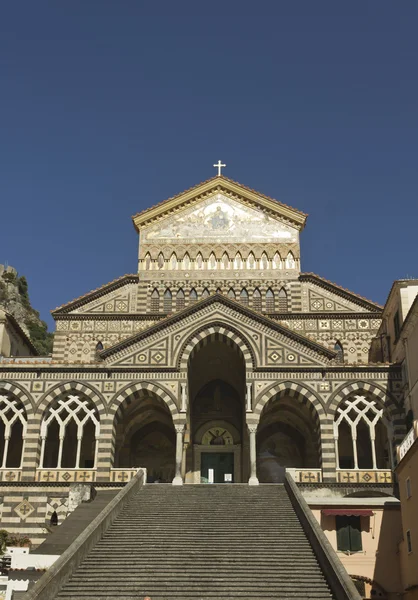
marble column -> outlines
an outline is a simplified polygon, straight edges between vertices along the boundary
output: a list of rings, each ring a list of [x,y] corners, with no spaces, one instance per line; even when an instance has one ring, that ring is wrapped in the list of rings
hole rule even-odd
[[[185,425],[181,424],[179,425],[175,425],[176,435],[176,465],[175,476],[172,483],[174,485],[183,485],[183,479],[181,473],[182,464],[183,456],[183,440]]]
[[[259,425],[253,424],[248,425],[250,441],[250,472],[249,485],[258,485],[259,481],[257,477],[256,458],[256,434],[258,426]]]
[[[247,391],[246,396],[246,411],[247,413],[251,413],[252,411],[252,383],[248,382],[246,384]]]
[[[180,412],[182,413],[186,413],[187,411],[187,385],[184,381],[180,384],[181,386],[181,408]]]

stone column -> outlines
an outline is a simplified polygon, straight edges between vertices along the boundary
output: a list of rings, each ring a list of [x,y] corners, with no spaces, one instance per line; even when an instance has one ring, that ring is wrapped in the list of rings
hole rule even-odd
[[[180,412],[182,413],[186,413],[187,411],[187,385],[184,381],[180,384],[181,386],[181,408]]]
[[[259,481],[257,477],[256,460],[256,434],[258,426],[257,424],[249,424],[248,426],[250,441],[250,472],[249,485],[258,485]]]
[[[183,485],[183,480],[181,472],[182,467],[183,453],[183,440],[185,425],[180,423],[179,425],[175,425],[176,435],[176,467],[175,476],[172,483],[174,485]]]
[[[246,411],[247,413],[251,413],[252,411],[252,383],[248,382],[246,384],[247,391],[246,394]]]

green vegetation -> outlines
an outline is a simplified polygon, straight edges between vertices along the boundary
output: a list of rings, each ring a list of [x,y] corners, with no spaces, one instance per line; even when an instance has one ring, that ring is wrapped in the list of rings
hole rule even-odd
[[[0,305],[15,317],[13,307],[20,304],[24,309],[24,317],[19,319],[26,326],[29,331],[30,339],[41,356],[49,355],[52,351],[53,341],[53,333],[48,332],[48,328],[46,323],[40,319],[39,312],[32,307],[30,302],[28,290],[28,284],[25,276],[18,276],[14,273],[6,272],[0,278]]]
[[[6,530],[2,529],[0,532],[0,555],[5,554],[6,546],[13,547],[25,547],[31,545],[31,541],[29,537],[23,534],[15,533],[10,533]]]

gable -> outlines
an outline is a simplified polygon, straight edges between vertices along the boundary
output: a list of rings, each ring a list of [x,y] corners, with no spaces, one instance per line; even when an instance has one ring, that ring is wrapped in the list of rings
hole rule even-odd
[[[108,367],[134,367],[172,369],[178,369],[183,363],[185,350],[197,334],[201,338],[214,332],[225,331],[227,336],[241,341],[252,357],[253,368],[319,366],[325,366],[335,357],[335,353],[315,342],[245,308],[221,296],[213,296],[198,303],[191,309],[186,309],[180,313],[153,326],[147,330],[101,353]]]
[[[54,317],[71,314],[107,314],[111,313],[118,314],[136,313],[138,278],[136,275],[126,275],[120,278],[86,294],[52,311]]]
[[[224,241],[231,242],[256,242],[297,243],[299,239],[299,233],[297,229],[267,214],[260,209],[246,206],[218,191],[190,208],[186,208],[174,215],[163,218],[157,224],[146,227],[141,231],[141,243],[170,242],[181,240],[201,241],[217,243]]]
[[[215,194],[220,193],[247,206],[260,208],[267,214],[290,224],[298,230],[303,229],[306,221],[307,215],[300,211],[223,176],[216,176],[174,197],[168,199],[137,214],[132,217],[137,231],[141,231],[146,227],[159,221],[166,216],[179,212]]]
[[[321,277],[312,273],[304,273],[299,276],[299,280],[302,284],[302,294],[303,302],[302,311],[312,313],[316,312],[320,313],[337,312],[335,313],[350,312],[381,313],[383,307],[363,297]]]

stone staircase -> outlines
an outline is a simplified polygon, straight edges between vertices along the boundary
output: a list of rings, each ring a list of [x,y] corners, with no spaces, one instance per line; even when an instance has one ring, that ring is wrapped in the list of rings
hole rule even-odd
[[[121,490],[117,489],[111,489],[109,490],[102,490],[98,491],[94,499],[89,502],[84,502],[77,507],[64,521],[61,525],[55,527],[45,540],[35,551],[36,554],[51,555],[60,555],[73,543],[78,536],[108,504],[117,494]]]
[[[333,597],[283,485],[187,485],[180,487],[156,484],[144,486],[130,501],[100,541],[80,565],[56,597],[62,600],[141,600],[148,595],[152,600],[199,599],[237,600],[242,599],[297,599],[329,600]]]

